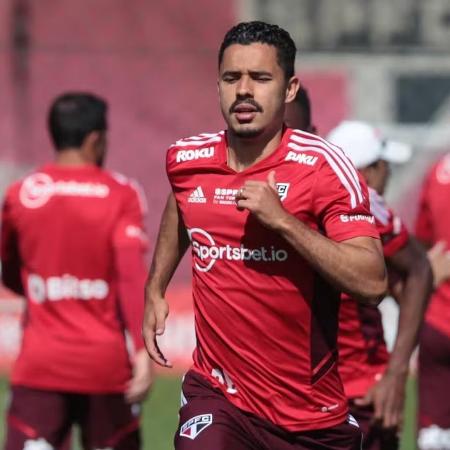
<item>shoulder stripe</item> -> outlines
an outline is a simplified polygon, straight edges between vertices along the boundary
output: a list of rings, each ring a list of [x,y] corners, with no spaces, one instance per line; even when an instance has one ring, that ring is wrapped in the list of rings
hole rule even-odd
[[[187,146],[198,147],[212,143],[221,141],[225,132],[222,131],[218,133],[203,133],[197,136],[193,136],[188,138],[180,139],[170,146],[172,147],[185,147]]]
[[[357,172],[347,156],[345,154],[339,147],[317,136],[308,133],[296,132],[291,135],[291,139],[302,144],[308,144],[314,146],[318,146],[329,152],[349,178],[355,189],[360,203],[363,201],[363,195]]]
[[[310,151],[318,153],[324,156],[330,166],[334,171],[343,185],[349,193],[352,208],[355,208],[357,205],[355,188],[351,185],[338,164],[325,149],[314,147],[304,147],[294,143],[288,143],[288,147],[293,149],[297,151]],[[358,202],[361,203],[361,201]]]

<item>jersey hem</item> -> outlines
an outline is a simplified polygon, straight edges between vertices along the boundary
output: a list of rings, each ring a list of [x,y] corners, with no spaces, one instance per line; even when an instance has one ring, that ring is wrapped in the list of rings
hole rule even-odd
[[[48,391],[67,392],[81,394],[123,394],[126,390],[124,386],[119,387],[101,388],[90,386],[82,388],[72,386],[53,383],[37,383],[29,382],[18,379],[11,379],[11,386],[22,386],[28,388],[44,390]]]
[[[345,422],[349,412],[348,406],[344,407],[341,413],[328,418],[317,420],[312,420],[311,418],[299,421],[288,423],[290,424],[276,422],[267,417],[257,413],[233,402],[231,397],[226,394],[220,387],[212,384],[210,379],[196,367],[192,366],[189,370],[205,379],[212,389],[218,389],[226,399],[228,401],[236,408],[259,419],[266,421],[289,432],[295,433],[325,429],[334,427]]]

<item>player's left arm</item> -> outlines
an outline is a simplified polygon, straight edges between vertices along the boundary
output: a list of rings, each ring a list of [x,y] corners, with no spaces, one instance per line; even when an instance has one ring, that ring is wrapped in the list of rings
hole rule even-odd
[[[236,198],[238,207],[247,209],[253,214],[265,225],[278,233],[320,273],[337,288],[366,303],[377,304],[384,297],[387,287],[387,279],[382,249],[379,239],[367,236],[359,236],[336,241],[312,229],[285,210],[277,194],[275,178],[275,171],[269,174],[267,182],[257,181],[247,181]]]
[[[3,284],[14,292],[19,295],[24,295],[24,291],[21,278],[21,260],[18,241],[18,236],[16,228],[14,224],[12,208],[13,208],[12,202],[9,193],[6,196],[3,204],[1,220],[1,236],[0,240],[1,274]]]
[[[399,427],[402,421],[405,393],[405,385],[409,370],[409,362],[413,351],[417,343],[419,331],[423,320],[433,281],[432,271],[426,253],[418,242],[413,238],[409,238],[406,244],[391,256],[387,256],[386,260],[388,268],[402,276],[403,282],[397,285],[402,287],[394,293],[400,310],[397,335],[387,368],[382,378],[359,403],[364,405],[373,403],[374,411],[374,417],[386,428]]]
[[[143,204],[145,200],[140,200],[138,191],[130,187],[123,204],[122,211],[117,221],[113,237],[114,259],[117,279],[119,306],[126,328],[130,335],[134,344],[135,352],[132,358],[133,374],[125,394],[127,400],[131,403],[142,401],[146,396],[151,387],[154,377],[153,365],[144,346],[141,329],[144,307],[142,295],[145,286],[146,274],[145,254],[148,246],[147,238],[144,227],[144,213]]]

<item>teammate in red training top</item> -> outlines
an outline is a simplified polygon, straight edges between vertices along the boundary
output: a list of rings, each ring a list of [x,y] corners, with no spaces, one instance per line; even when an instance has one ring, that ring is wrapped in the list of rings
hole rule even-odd
[[[167,172],[173,189],[164,212],[148,285],[144,321],[144,337],[150,354],[160,365],[171,366],[156,345],[155,337],[163,333],[168,307],[164,295],[171,276],[190,243],[192,248],[193,290],[197,344],[193,357],[195,362],[183,381],[183,404],[174,443],[177,450],[312,449],[360,449],[361,434],[356,421],[348,416],[347,401],[338,375],[336,340],[339,299],[342,290],[358,297],[364,302],[376,304],[386,290],[386,276],[379,235],[372,223],[366,186],[342,151],[311,134],[285,128],[283,124],[285,104],[294,100],[299,82],[294,74],[295,44],[284,29],[261,22],[239,23],[228,31],[220,47],[218,84],[221,109],[228,127],[226,131],[181,139],[169,148],[167,155]]]
[[[398,428],[401,424],[404,402],[404,393],[411,354],[417,343],[417,339],[432,285],[432,273],[426,254],[421,247],[408,233],[402,222],[385,203],[382,196],[389,176],[389,163],[404,163],[410,158],[410,149],[404,144],[385,140],[375,128],[363,122],[353,121],[343,121],[326,138],[343,149],[360,171],[369,187],[371,210],[381,237],[390,282],[398,284],[394,294],[400,308],[398,331],[392,353],[388,354],[384,340],[381,315],[377,307],[360,304],[350,296],[343,294],[341,303],[338,341],[339,355],[339,370],[350,405],[350,411],[360,425],[364,435],[363,448],[373,450],[394,450],[398,448]]]
[[[56,98],[48,117],[48,126],[56,151],[56,161],[42,167],[9,187],[3,205],[1,244],[2,278],[5,285],[27,299],[21,350],[13,369],[11,381],[12,399],[8,414],[6,450],[58,449],[62,447],[74,422],[80,426],[84,449],[109,448],[131,450],[139,448],[139,402],[146,396],[152,381],[151,361],[144,347],[140,332],[143,309],[141,299],[146,273],[143,257],[147,244],[143,226],[143,200],[135,184],[123,176],[105,171],[101,168],[106,152],[107,126],[107,104],[100,98],[86,93],[69,93]],[[126,345],[124,330],[129,330],[136,352],[131,359]]]
[[[430,450],[435,449],[450,450],[450,391],[448,387],[450,383],[450,283],[448,266],[450,243],[450,215],[448,211],[450,194],[450,153],[440,159],[431,169],[423,185],[416,227],[416,236],[428,247],[435,246],[429,252],[435,271],[435,284],[436,288],[432,296],[419,342],[419,374],[418,443],[420,450]]]

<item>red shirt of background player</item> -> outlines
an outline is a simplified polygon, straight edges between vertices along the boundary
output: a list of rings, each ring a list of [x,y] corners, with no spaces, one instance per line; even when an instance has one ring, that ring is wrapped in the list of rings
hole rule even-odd
[[[384,335],[381,314],[377,306],[364,305],[344,294],[342,298],[339,314],[339,333],[338,337],[339,357],[339,372],[347,397],[352,398],[364,397],[368,391],[383,375],[389,360],[389,356],[384,339]],[[401,219],[386,205],[383,198],[374,190],[369,188],[371,211],[375,219],[375,224],[380,234],[385,258],[391,257],[408,243],[409,234]]]
[[[438,242],[443,241],[446,245],[448,251],[450,244],[450,214],[447,213],[450,194],[450,155],[445,155],[438,163],[433,166],[425,180],[422,190],[419,207],[419,211],[416,224],[416,237],[431,247]],[[436,287],[432,295],[425,317],[425,322],[428,323],[445,335],[450,337],[450,281],[447,280]]]
[[[143,308],[140,300],[146,276],[143,257],[147,244],[143,228],[143,210],[136,185],[120,175],[114,175],[93,165],[67,166],[52,164],[43,167],[10,187],[5,197],[2,220],[1,255],[4,269],[3,278],[8,286],[23,285],[27,301],[21,350],[13,369],[11,384],[49,390],[87,393],[124,392],[131,377],[131,367],[123,330],[128,327],[137,350],[144,345],[140,335],[140,323]],[[14,278],[18,272],[22,275],[20,280]]]

